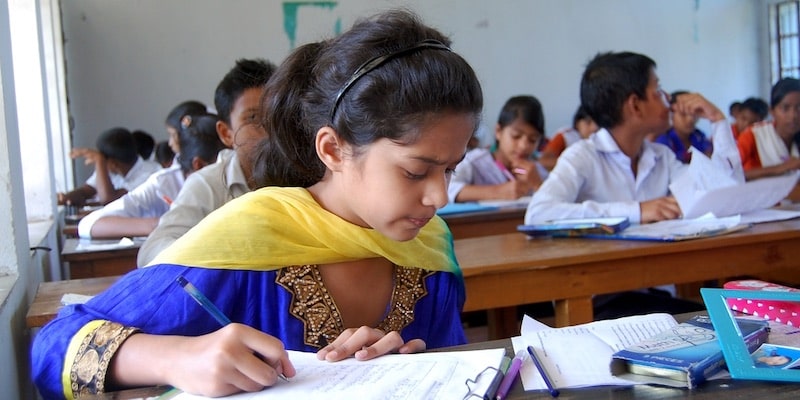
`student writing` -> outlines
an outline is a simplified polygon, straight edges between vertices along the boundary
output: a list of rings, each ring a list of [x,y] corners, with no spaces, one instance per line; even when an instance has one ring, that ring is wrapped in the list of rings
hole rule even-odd
[[[78,226],[79,236],[83,238],[117,238],[127,236],[147,236],[157,225],[159,217],[165,213],[182,188],[186,177],[208,165],[213,164],[216,160],[218,152],[224,147],[216,132],[217,115],[208,114],[192,115],[183,117],[183,125],[179,134],[182,153],[177,157],[178,167],[163,169],[150,176],[146,182],[99,210],[94,211],[82,219]]]
[[[257,119],[259,103],[263,92],[263,87],[274,72],[275,66],[266,60],[252,59],[239,59],[218,84],[215,90],[214,101],[219,117],[216,129],[220,140],[229,148],[220,152],[218,162],[188,177],[178,196],[174,199],[171,207],[159,220],[158,225],[142,245],[137,256],[137,263],[140,267],[149,263],[158,253],[184,234],[207,215],[227,202],[248,192],[255,187],[252,177],[252,153],[259,140],[265,136],[265,131]]]
[[[447,203],[447,180],[466,152],[467,144],[478,125],[483,103],[479,79],[464,59],[450,50],[448,38],[405,11],[389,11],[358,22],[335,39],[302,46],[289,55],[267,85],[262,117],[269,136],[261,148],[266,182],[290,187],[267,187],[236,198],[214,212],[158,256],[153,266],[133,271],[85,305],[68,306],[36,335],[33,351],[33,375],[42,395],[48,398],[136,385],[169,384],[189,392],[217,396],[274,385],[280,372],[291,378],[296,373],[284,349],[315,351],[321,360],[336,361],[350,357],[363,361],[391,352],[407,353],[465,342],[460,316],[465,290],[447,225],[434,212]],[[223,328],[174,282],[181,274],[209,298],[233,322]]]

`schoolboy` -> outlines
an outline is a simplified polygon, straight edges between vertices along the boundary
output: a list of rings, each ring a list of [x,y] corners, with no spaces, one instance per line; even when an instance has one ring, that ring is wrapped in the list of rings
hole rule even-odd
[[[158,225],[141,247],[138,254],[137,263],[140,267],[147,265],[158,253],[184,234],[207,215],[227,202],[248,192],[255,187],[252,181],[252,150],[265,135],[265,131],[256,123],[263,87],[276,68],[271,62],[259,59],[240,59],[219,83],[215,91],[214,101],[220,120],[217,124],[217,132],[221,140],[229,149],[222,150],[216,163],[189,176],[179,194],[167,212],[161,218]]]
[[[105,205],[118,198],[141,184],[153,173],[161,168],[159,164],[148,160],[144,160],[139,156],[133,135],[127,129],[118,127],[105,131],[97,138],[96,145],[97,149],[85,148],[74,148],[69,155],[73,158],[84,158],[86,164],[94,164],[95,170],[83,185],[69,192],[57,194],[57,201],[59,205],[65,205],[82,206],[96,196],[99,203]]]
[[[741,166],[729,123],[722,112],[698,93],[683,94],[670,108],[668,95],[661,89],[653,60],[646,56],[630,52],[612,53],[600,53],[589,63],[583,75],[580,90],[581,101],[589,114],[601,128],[595,135],[566,149],[548,178],[534,195],[525,216],[525,223],[530,224],[565,218],[613,217],[628,217],[632,223],[645,223],[681,217],[681,211],[677,201],[669,194],[669,184],[681,175],[686,168],[668,147],[644,140],[650,132],[664,132],[669,126],[670,111],[687,113],[710,120],[715,149],[734,169]]]

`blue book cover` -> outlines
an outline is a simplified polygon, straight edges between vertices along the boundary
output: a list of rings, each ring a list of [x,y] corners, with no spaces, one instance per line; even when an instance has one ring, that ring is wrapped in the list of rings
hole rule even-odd
[[[699,315],[651,338],[617,352],[612,356],[611,369],[613,375],[640,382],[662,384],[673,386],[693,388],[724,368],[724,358],[720,344],[710,318],[704,315]],[[766,341],[768,334],[768,325],[766,321],[747,319],[736,319],[750,351],[753,351]]]

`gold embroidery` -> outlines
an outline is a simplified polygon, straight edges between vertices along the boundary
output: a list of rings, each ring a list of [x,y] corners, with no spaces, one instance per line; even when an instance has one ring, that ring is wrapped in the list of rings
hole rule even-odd
[[[104,392],[106,374],[111,359],[121,343],[131,335],[139,331],[135,328],[127,327],[108,321],[106,321],[96,329],[83,338],[73,363],[70,369],[71,390],[76,398],[82,395],[90,395]]]
[[[286,267],[278,271],[275,281],[293,295],[289,312],[304,324],[304,341],[307,345],[320,348],[336,339],[345,329],[339,310],[324,285],[317,266],[307,265]],[[389,311],[376,328],[388,332],[401,330],[414,320],[414,307],[419,300],[427,294],[424,279],[433,272],[415,268],[394,266],[394,286]]]

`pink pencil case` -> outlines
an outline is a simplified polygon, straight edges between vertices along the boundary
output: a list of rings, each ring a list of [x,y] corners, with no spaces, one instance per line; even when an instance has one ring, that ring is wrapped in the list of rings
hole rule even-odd
[[[771,300],[752,300],[754,299],[729,298],[727,301],[729,307],[733,310],[781,323],[796,327],[800,327],[800,303]],[[746,290],[769,291],[800,292],[799,289],[758,280],[740,280],[727,282],[723,285],[725,289]]]

